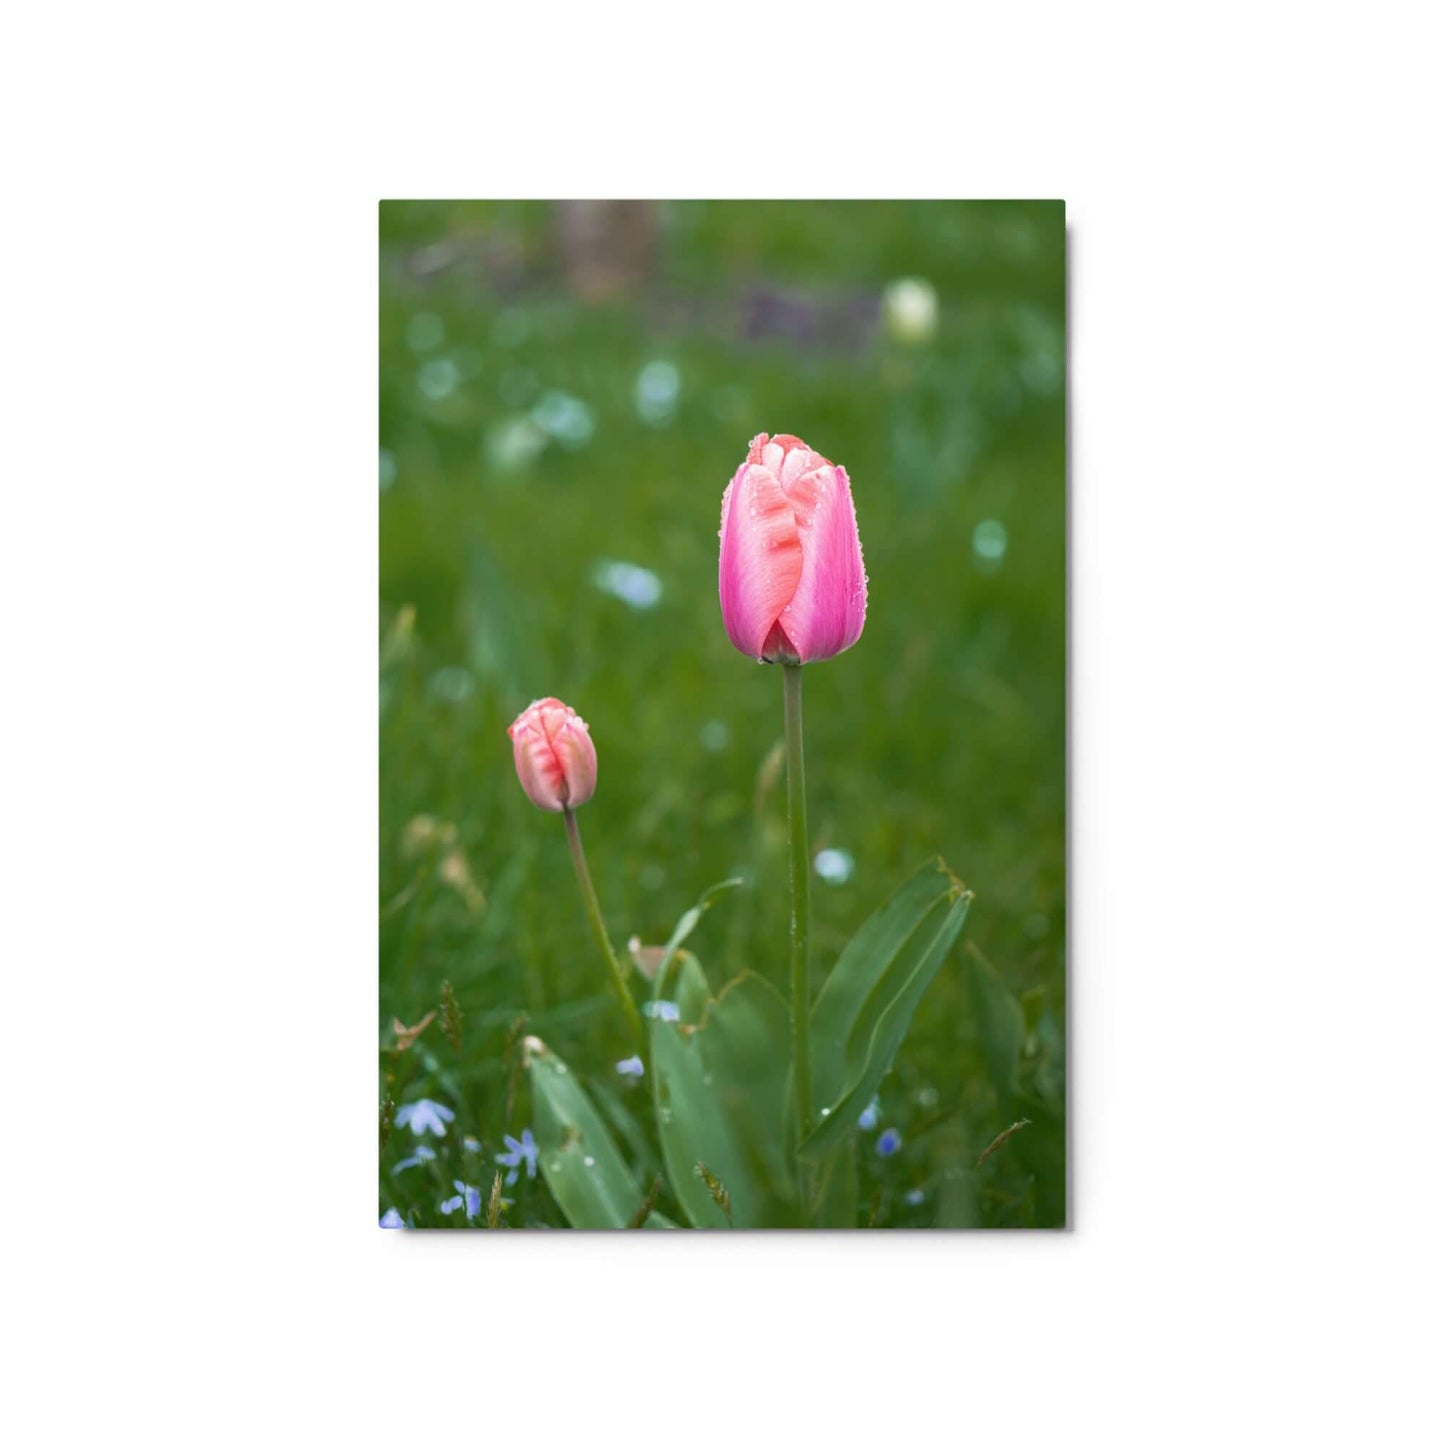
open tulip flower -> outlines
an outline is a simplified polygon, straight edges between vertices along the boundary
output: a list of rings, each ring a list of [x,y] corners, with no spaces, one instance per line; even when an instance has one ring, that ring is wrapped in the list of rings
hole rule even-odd
[[[867,583],[848,475],[795,436],[760,434],[751,441],[747,458],[726,489],[722,503],[719,594],[725,628],[736,649],[760,661],[798,664],[827,659],[854,645],[863,631],[867,600]]]
[[[792,890],[791,952],[793,1073],[798,1137],[806,1136],[812,1124],[808,965],[809,904],[808,899],[809,854],[804,776],[801,665],[832,657],[852,646],[862,633],[866,614],[867,582],[848,474],[794,435],[754,436],[746,458],[724,493],[720,533],[719,596],[725,628],[735,648],[759,661],[782,663]],[[800,1192],[807,1193],[807,1182],[800,1177]]]

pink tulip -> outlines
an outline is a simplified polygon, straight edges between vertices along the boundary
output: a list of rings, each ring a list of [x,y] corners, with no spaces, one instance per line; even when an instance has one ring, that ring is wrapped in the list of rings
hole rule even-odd
[[[514,745],[514,757],[518,778],[529,799],[539,808],[550,811],[578,808],[592,797],[596,787],[597,757],[586,723],[567,705],[551,697],[532,702],[507,730]]]
[[[804,663],[826,659],[852,646],[862,633],[866,613],[867,583],[848,475],[794,436],[761,434],[752,440],[747,457],[723,495],[718,592],[725,626],[734,647],[759,661]]]

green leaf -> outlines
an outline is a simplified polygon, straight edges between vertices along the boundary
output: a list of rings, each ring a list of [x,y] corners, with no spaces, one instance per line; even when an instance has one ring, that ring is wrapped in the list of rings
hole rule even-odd
[[[697,1024],[710,995],[707,979],[696,957],[680,946],[694,930],[702,917],[718,898],[744,882],[739,878],[730,878],[705,890],[694,905],[681,916],[666,946],[652,983],[653,1003],[669,998],[679,1006],[682,1023]]]
[[[812,1223],[819,1228],[857,1228],[858,1221],[857,1140],[850,1135],[841,1146],[833,1149],[813,1168],[808,1182],[813,1200]]]
[[[1043,1018],[1047,1005],[1047,996],[1045,987],[1041,984],[1035,986],[1018,997],[1023,1013],[1026,1035],[1034,1033]]]
[[[820,1121],[799,1148],[801,1158],[817,1161],[846,1137],[874,1095],[909,1027],[915,1009],[961,929],[973,896],[939,858],[924,864],[882,908],[869,918],[847,945],[815,1002],[811,1019],[815,1103],[820,1105]]]
[[[694,1026],[699,1022],[710,998],[709,984],[697,958],[688,950],[680,950],[672,963],[660,968],[654,982],[653,1004],[666,1000],[677,1003],[680,1013],[680,1022]]]
[[[651,1025],[652,1070],[659,1136],[671,1186],[691,1222],[698,1227],[724,1228],[730,1225],[697,1168],[700,1163],[728,1190],[733,1228],[773,1227],[796,1223],[791,1164],[784,1144],[789,1048],[788,1006],[772,985],[754,973],[743,973],[708,1004],[697,1025],[654,1019]]]
[[[533,1117],[541,1175],[569,1223],[577,1229],[624,1229],[639,1207],[645,1196],[615,1145],[602,1120],[575,1075],[541,1041],[534,1038],[525,1042],[532,1087]],[[675,1224],[653,1211],[643,1228],[674,1228]]]
[[[1002,980],[996,969],[975,945],[970,944],[967,950],[969,961],[969,989],[981,1047],[990,1078],[1002,1104],[1006,1107],[1019,1091],[1019,1056],[1026,1037],[1024,1011]]]
[[[744,881],[741,877],[731,877],[705,890],[694,905],[680,917],[665,947],[664,955],[659,967],[654,985],[654,997],[658,997],[675,956],[683,943],[695,929],[708,909],[725,893],[734,888],[742,886]]]

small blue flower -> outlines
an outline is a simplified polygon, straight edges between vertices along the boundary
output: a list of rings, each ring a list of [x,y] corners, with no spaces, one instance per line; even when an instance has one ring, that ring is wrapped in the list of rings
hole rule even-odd
[[[674,1002],[666,1000],[644,1002],[642,1011],[645,1016],[668,1022],[678,1022],[680,1018],[680,1010],[678,1005]]]
[[[615,1066],[617,1074],[639,1078],[644,1075],[645,1067],[639,1055],[634,1055],[626,1059],[617,1062]]]
[[[883,1158],[888,1158],[897,1152],[901,1146],[902,1140],[900,1133],[896,1128],[890,1127],[881,1134],[876,1143],[876,1153]]]
[[[397,1174],[409,1168],[418,1166],[436,1158],[435,1151],[425,1145],[419,1145],[412,1154],[398,1162],[393,1169],[393,1174]]]
[[[656,574],[645,568],[628,563],[602,560],[593,568],[592,582],[599,590],[613,595],[637,610],[647,610],[656,605],[662,594],[662,583]]]
[[[396,1111],[395,1121],[398,1126],[410,1126],[414,1135],[420,1135],[429,1130],[437,1138],[445,1135],[447,1125],[455,1119],[454,1112],[445,1106],[428,1099],[422,1099],[402,1106]]]
[[[921,1189],[912,1189],[905,1196],[905,1203],[915,1207],[923,1203],[925,1198],[925,1192]]]
[[[443,1214],[448,1215],[465,1204],[467,1218],[474,1218],[479,1214],[481,1207],[481,1198],[479,1190],[459,1180],[453,1180],[454,1186],[460,1193],[442,1202],[440,1207]]]
[[[406,1228],[405,1222],[396,1208],[392,1206],[380,1219],[379,1224],[382,1229],[399,1229]]]
[[[494,1155],[495,1162],[508,1166],[507,1184],[516,1183],[520,1167],[525,1164],[529,1178],[536,1179],[539,1150],[530,1129],[524,1129],[520,1141],[510,1135],[504,1135],[504,1141],[508,1147],[508,1151]]]
[[[878,1126],[880,1115],[879,1100],[876,1096],[858,1118],[858,1127],[866,1131],[871,1131]]]
[[[476,1153],[480,1152],[482,1147],[479,1141],[473,1137],[469,1136],[465,1136],[462,1141],[463,1150],[469,1153]]]

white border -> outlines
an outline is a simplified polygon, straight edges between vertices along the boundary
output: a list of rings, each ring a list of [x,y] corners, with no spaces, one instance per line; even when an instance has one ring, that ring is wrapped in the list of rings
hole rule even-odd
[[[14,20],[5,109],[17,146],[4,264],[11,507],[0,537],[0,581],[10,633],[4,848],[14,930],[6,948],[13,1412],[67,1440],[142,1418],[149,1438],[378,1438],[494,1433],[879,1438],[1412,1439],[1438,1433],[1439,1111],[1441,745],[1440,229],[1438,77],[1414,7],[1387,3],[1365,23],[1293,7],[1015,6],[980,16],[895,4],[855,36],[823,6],[496,14],[470,6],[69,9]],[[396,1239],[372,1219],[374,1010],[375,204],[379,195],[482,194],[1064,195],[1070,203],[1073,341],[1073,1234],[845,1239]]]

